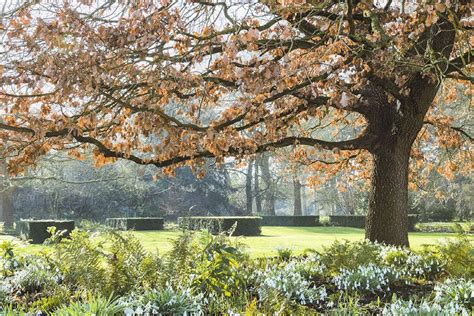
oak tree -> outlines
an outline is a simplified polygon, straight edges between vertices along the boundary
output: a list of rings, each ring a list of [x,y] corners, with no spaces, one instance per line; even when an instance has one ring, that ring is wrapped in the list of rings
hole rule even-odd
[[[412,145],[435,138],[442,146],[466,149],[455,156],[461,161],[469,161],[472,136],[433,103],[440,89],[446,89],[443,94],[455,99],[457,82],[471,82],[473,52],[472,11],[469,0],[190,0],[37,0],[1,20],[0,95],[0,132],[2,151],[8,160],[10,172],[17,173],[34,164],[38,157],[52,150],[68,150],[71,156],[81,158],[83,151],[93,149],[97,166],[121,157],[145,165],[156,165],[171,174],[177,166],[190,165],[199,175],[208,157],[221,164],[227,156],[240,158],[285,147],[291,147],[294,159],[307,162],[316,174],[325,169],[329,173],[347,170],[348,177],[368,177],[371,183],[366,232],[368,240],[408,246],[407,219],[410,156],[420,162],[424,156]],[[331,138],[321,138],[322,131],[330,129]],[[446,167],[452,172],[456,165]]]

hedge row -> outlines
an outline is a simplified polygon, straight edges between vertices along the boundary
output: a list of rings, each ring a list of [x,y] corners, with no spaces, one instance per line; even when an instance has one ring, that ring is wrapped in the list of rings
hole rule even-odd
[[[347,227],[364,228],[365,226],[365,216],[361,215],[330,215],[329,218],[329,224],[333,226],[342,226]]]
[[[329,224],[333,226],[355,227],[356,228],[365,228],[365,223],[366,217],[362,215],[329,215]],[[410,231],[415,231],[415,226],[419,220],[417,215],[408,215],[409,226],[408,229]]]
[[[319,216],[306,215],[304,216],[262,216],[262,226],[292,226],[307,227],[320,226]]]
[[[228,217],[224,216],[209,217],[201,216],[196,217],[178,217],[178,226],[183,229],[194,230],[201,230],[205,229],[213,234],[217,234],[221,232],[228,231],[236,224],[233,234],[235,236],[256,236],[261,234],[261,223],[262,219],[261,217],[245,216]]]
[[[107,218],[105,222],[106,225],[114,228],[118,230],[163,230],[164,226],[164,218],[160,217],[139,217],[135,218]]]
[[[16,231],[18,235],[22,238],[31,242],[35,244],[42,244],[45,240],[51,236],[47,231],[48,227],[56,227],[57,231],[65,230],[64,238],[70,235],[69,234],[75,227],[74,221],[70,220],[21,220],[18,222],[16,222]]]

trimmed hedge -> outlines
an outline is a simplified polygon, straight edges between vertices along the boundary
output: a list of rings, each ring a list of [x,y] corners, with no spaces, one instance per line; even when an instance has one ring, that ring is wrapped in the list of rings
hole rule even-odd
[[[364,228],[365,226],[365,216],[361,215],[330,215],[329,218],[329,224],[333,226],[342,226],[347,227]]]
[[[416,225],[419,221],[419,216],[415,214],[409,214],[408,217],[408,230],[411,231],[416,231]]]
[[[319,216],[309,215],[305,215],[301,216],[262,216],[262,223],[261,221],[262,226],[292,226],[307,227],[320,226]]]
[[[41,244],[48,238],[52,236],[47,232],[47,228],[52,226],[56,227],[57,231],[66,230],[64,237],[69,236],[70,232],[75,229],[75,224],[73,220],[21,220],[16,223],[16,231],[18,235],[22,238],[31,242],[35,244]]]
[[[196,230],[200,230],[207,229],[210,233],[215,234],[231,229],[236,222],[237,224],[233,234],[235,236],[256,236],[261,234],[261,223],[262,219],[261,217],[247,216],[218,216],[214,217],[199,216],[195,217],[178,217],[178,226],[183,229]]]
[[[105,222],[107,226],[113,227],[118,230],[163,230],[164,226],[164,218],[160,217],[136,217],[132,218],[107,218]]]
[[[356,228],[365,228],[365,220],[366,216],[360,215],[329,215],[329,224],[333,226],[355,227]],[[418,216],[410,214],[408,217],[408,231],[414,231],[416,230],[415,226],[418,222]]]

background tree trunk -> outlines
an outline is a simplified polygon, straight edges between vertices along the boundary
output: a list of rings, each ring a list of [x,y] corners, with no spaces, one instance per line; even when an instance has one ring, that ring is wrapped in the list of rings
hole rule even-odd
[[[382,242],[387,244],[408,246],[408,177],[409,149],[398,149],[394,150],[380,150],[373,154],[374,164],[371,181],[371,188],[369,196],[369,207],[366,225],[366,238],[372,241]]]
[[[253,213],[252,206],[253,202],[252,181],[252,172],[253,160],[252,160],[248,162],[248,165],[246,175],[246,202],[246,211],[248,215],[252,214]]]
[[[274,181],[270,173],[269,160],[269,153],[264,153],[261,157],[260,161],[260,165],[262,176],[266,186],[265,191],[265,196],[264,213],[271,216],[276,214],[275,211],[275,196],[276,194]]]
[[[293,178],[294,199],[294,216],[298,216],[302,215],[302,211],[301,194],[301,184],[299,180],[295,175]]]
[[[254,186],[255,190],[254,191],[256,206],[256,213],[260,215],[261,213],[262,215],[262,201],[260,189],[259,180],[259,158],[257,158],[254,162]]]

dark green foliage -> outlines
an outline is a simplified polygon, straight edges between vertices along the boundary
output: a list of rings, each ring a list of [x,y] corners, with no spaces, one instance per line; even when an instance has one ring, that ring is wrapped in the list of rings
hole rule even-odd
[[[365,228],[365,221],[366,217],[362,215],[329,215],[329,224],[333,226],[353,227],[356,228]],[[408,231],[415,231],[415,226],[418,222],[418,216],[412,214],[408,216]]]
[[[319,217],[320,216],[305,215],[301,216],[262,216],[262,226],[294,226],[305,227],[320,226]]]
[[[16,229],[17,233],[20,237],[30,241],[32,243],[39,244],[43,243],[43,242],[52,235],[48,231],[48,227],[55,227],[59,231],[65,231],[61,236],[66,237],[74,230],[75,226],[74,221],[70,220],[22,220],[16,223]]]
[[[452,209],[446,206],[438,206],[433,208],[426,211],[423,215],[423,221],[426,222],[448,222],[453,220],[454,219],[455,211]]]
[[[365,216],[361,215],[330,215],[329,217],[329,221],[330,225],[335,226],[353,227],[358,228],[364,228],[365,226]]]
[[[253,236],[260,235],[261,231],[261,217],[246,216],[238,217],[223,217],[182,217],[178,218],[178,224],[182,229],[197,230],[208,230],[211,234],[216,234],[227,231],[231,231],[233,236]],[[234,229],[233,232],[230,230]]]
[[[114,228],[120,230],[163,230],[164,226],[164,219],[161,217],[137,217],[133,218],[106,218],[106,225]]]
[[[419,221],[419,216],[415,214],[412,214],[408,215],[408,230],[411,231],[415,231],[416,229],[416,225]]]

